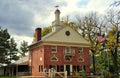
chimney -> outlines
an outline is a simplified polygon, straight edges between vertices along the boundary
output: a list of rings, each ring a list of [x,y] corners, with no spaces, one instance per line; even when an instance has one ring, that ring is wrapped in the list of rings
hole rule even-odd
[[[41,40],[41,28],[36,28],[35,31],[35,41],[37,41]]]

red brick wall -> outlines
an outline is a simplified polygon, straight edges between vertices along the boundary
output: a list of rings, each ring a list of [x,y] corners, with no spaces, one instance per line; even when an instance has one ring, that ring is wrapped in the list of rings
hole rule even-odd
[[[80,65],[89,65],[90,63],[89,57],[90,58],[89,52],[89,48],[84,48],[84,50],[83,54],[79,54],[78,51],[78,47],[71,47],[75,49],[75,56],[73,56],[73,58],[71,62],[66,62],[64,59],[64,53],[65,47],[63,46],[57,46],[57,53],[52,53],[51,50],[51,46],[47,45],[45,45],[44,48],[46,48],[45,51],[45,61],[46,59],[45,64],[51,65],[49,64],[53,65],[57,65],[55,64],[60,65],[67,64]],[[58,58],[59,58],[58,62],[51,62],[50,59],[53,55],[54,57],[54,55]],[[77,59],[81,56],[84,58],[84,62],[78,62]]]
[[[51,46],[49,45],[44,45],[45,51],[44,49],[45,55],[45,64],[46,66],[53,65],[60,65],[69,64],[83,66],[84,64],[87,68],[86,69],[87,72],[89,72],[90,61],[89,48],[84,47],[84,48],[83,52],[84,50],[83,54],[79,54],[78,51],[78,47],[73,47],[71,48],[75,49],[75,57],[74,55],[72,61],[68,62],[67,63],[64,59],[64,54],[65,46],[57,46],[57,53],[52,53],[51,50]],[[55,56],[54,55],[59,59],[57,60],[59,61],[55,62],[50,61],[51,57]],[[79,59],[81,55],[84,59],[84,62],[78,62],[78,57]]]
[[[32,64],[32,75],[37,76],[41,75],[39,71],[39,65],[44,65],[44,61],[41,61],[40,62],[40,57],[42,57],[42,60],[45,60],[43,59],[44,57],[44,56],[43,52],[40,52],[40,47],[37,47],[33,49],[32,52],[32,59],[31,57],[32,61],[31,60]]]
[[[86,67],[86,71],[89,72],[90,71],[89,67],[90,65],[90,61],[89,48],[86,48],[86,47],[82,50],[84,51],[83,54],[79,54],[78,51],[78,47],[72,47],[72,49],[75,49],[75,57],[74,55],[72,61],[68,62],[67,63],[64,59],[64,54],[65,46],[57,46],[57,53],[52,53],[51,50],[51,46],[49,45],[45,45],[43,46],[42,47],[42,52],[40,52],[40,47],[37,47],[32,50],[32,62],[31,60],[32,64],[32,75],[37,76],[41,75],[41,73],[39,71],[39,65],[43,65],[43,68],[48,67],[50,65],[58,65],[71,64],[77,66],[77,65],[81,66],[85,65]],[[49,59],[55,55],[58,59],[58,61],[57,62],[53,62]],[[78,62],[78,59],[81,55],[84,59],[84,62]],[[42,57],[42,61],[40,61],[40,57]]]

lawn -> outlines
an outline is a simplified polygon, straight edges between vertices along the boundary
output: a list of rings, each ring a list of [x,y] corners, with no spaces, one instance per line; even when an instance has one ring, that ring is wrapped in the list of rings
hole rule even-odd
[[[19,78],[21,77],[11,76],[0,76],[0,78]]]

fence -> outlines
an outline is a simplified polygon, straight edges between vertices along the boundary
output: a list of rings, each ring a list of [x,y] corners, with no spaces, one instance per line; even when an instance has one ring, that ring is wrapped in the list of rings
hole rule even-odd
[[[51,78],[55,78],[55,76],[59,76],[63,78],[67,78],[67,71],[61,72],[57,72],[53,69],[50,69],[49,72],[45,72],[45,77],[47,78],[47,77]]]

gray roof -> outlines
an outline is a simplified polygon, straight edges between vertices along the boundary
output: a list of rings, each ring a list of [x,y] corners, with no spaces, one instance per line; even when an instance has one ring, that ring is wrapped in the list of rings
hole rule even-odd
[[[28,62],[28,56],[27,56],[20,58],[20,59],[13,63],[14,64],[21,64],[27,62]]]

